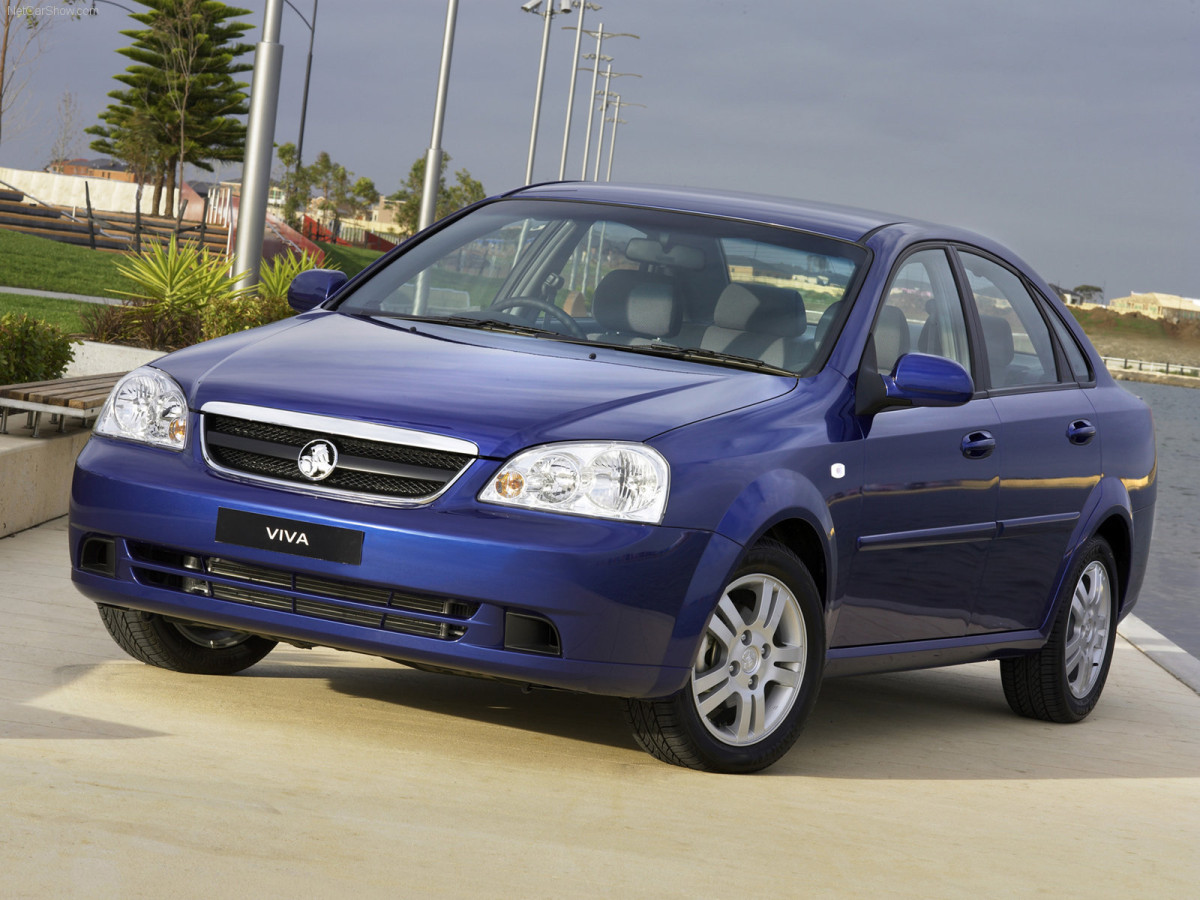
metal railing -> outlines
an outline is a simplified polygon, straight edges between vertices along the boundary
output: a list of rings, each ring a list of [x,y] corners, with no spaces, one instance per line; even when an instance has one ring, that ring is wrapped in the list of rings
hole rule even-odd
[[[1101,358],[1109,370],[1126,371],[1133,371],[1200,378],[1200,366],[1169,362],[1158,362],[1127,358],[1105,356]]]

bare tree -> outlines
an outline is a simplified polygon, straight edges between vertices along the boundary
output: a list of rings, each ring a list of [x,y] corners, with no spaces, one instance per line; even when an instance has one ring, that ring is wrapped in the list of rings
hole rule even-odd
[[[57,122],[55,138],[50,151],[50,165],[60,164],[73,156],[77,151],[80,142],[79,109],[74,93],[65,90],[58,102],[57,111]]]
[[[3,138],[4,117],[13,107],[29,80],[32,66],[43,50],[42,38],[54,22],[61,17],[51,13],[47,14],[44,7],[27,4],[23,6],[14,0],[0,0],[0,142]],[[72,5],[78,0],[60,0],[62,6]],[[71,18],[78,17],[83,12],[76,12]]]

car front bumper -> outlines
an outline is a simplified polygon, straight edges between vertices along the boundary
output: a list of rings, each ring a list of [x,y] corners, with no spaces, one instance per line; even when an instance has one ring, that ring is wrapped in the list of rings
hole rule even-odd
[[[427,666],[599,694],[645,698],[668,695],[685,685],[701,628],[743,548],[713,532],[616,522],[486,506],[473,499],[497,463],[478,459],[448,493],[426,507],[396,508],[359,504],[227,479],[211,472],[198,457],[94,437],[78,457],[71,495],[70,545],[73,581],[93,601],[268,636],[301,645],[328,646]],[[361,563],[345,564],[215,540],[220,509],[362,532]]]

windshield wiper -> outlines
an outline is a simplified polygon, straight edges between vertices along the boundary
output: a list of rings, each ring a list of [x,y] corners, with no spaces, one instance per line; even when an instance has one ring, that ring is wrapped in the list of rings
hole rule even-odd
[[[634,352],[685,360],[708,362],[796,377],[796,373],[778,366],[771,365],[759,359],[715,350],[698,348],[687,348],[665,343],[652,343],[639,345],[628,345],[606,344],[617,349]]]
[[[369,318],[382,318],[399,319],[416,322],[446,325],[505,333],[538,336],[545,335],[558,336],[559,332],[514,322],[460,315],[421,315],[379,312],[362,314]]]

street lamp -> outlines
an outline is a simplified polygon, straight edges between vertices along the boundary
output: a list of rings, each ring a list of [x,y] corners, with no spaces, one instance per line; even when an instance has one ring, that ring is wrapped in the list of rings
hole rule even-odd
[[[546,8],[544,12],[538,10],[543,5],[543,0],[529,0],[520,7],[523,11],[544,17],[543,35],[537,83],[525,180],[526,184],[532,184],[535,152],[545,74],[545,70],[552,17],[557,14],[567,14],[572,10],[571,0],[545,0]]]
[[[611,120],[613,124],[609,142],[609,154],[607,166],[606,181],[611,181],[613,162],[618,125],[626,121],[619,118],[622,105],[622,99],[620,94],[615,94],[614,114]],[[645,108],[645,104],[625,102],[624,106],[635,106]]]
[[[606,77],[604,89],[596,93],[596,96],[601,96],[602,100],[600,110],[601,130],[597,148],[593,181],[599,181],[599,172],[603,146],[603,126],[608,109],[608,99],[611,95],[609,89],[611,78],[616,77],[643,77],[639,74],[633,73],[615,73],[611,71],[611,61],[606,68]]]
[[[431,144],[427,153],[421,204],[419,214],[418,230],[422,230],[432,224],[435,215],[441,176],[442,154],[441,144],[456,22],[458,0],[448,0],[443,43],[443,47],[436,98]]]
[[[236,232],[236,259],[242,270],[237,283],[251,288],[258,283],[262,252],[274,135],[284,45],[279,42],[283,6],[281,0],[267,0],[261,39],[256,47],[244,159],[242,188]]]
[[[612,61],[611,57],[602,56],[602,43],[605,38],[625,36],[640,39],[639,35],[628,33],[619,33],[605,34],[602,22],[596,32],[586,32],[596,38],[596,52],[583,57],[594,60],[592,83],[590,96],[594,98],[597,94],[597,84],[600,60]],[[580,179],[586,180],[588,159],[590,152],[590,148],[594,108],[590,107],[585,140],[585,147]]]
[[[284,0],[293,10],[310,30],[310,38],[307,57],[304,84],[302,98],[302,106],[299,129],[296,158],[296,166],[299,170],[302,161],[302,156],[310,78],[313,55],[313,49],[318,0],[313,0],[312,22],[309,22],[291,0]]]
[[[569,141],[570,130],[577,78],[577,62],[580,57],[580,48],[582,36],[584,32],[583,25],[584,17],[587,9],[599,11],[601,7],[585,0],[576,0],[580,15],[578,26],[566,26],[563,30],[576,30],[576,38],[569,83],[569,90],[564,129],[563,142],[558,177],[560,181],[564,180]]]

